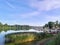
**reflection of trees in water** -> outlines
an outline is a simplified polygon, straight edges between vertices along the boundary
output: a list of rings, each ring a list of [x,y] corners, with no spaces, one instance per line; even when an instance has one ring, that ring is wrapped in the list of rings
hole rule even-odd
[[[14,25],[2,24],[0,21],[0,31],[5,30],[3,31],[12,30],[29,30],[30,28],[30,26],[28,25],[16,25],[18,24]]]

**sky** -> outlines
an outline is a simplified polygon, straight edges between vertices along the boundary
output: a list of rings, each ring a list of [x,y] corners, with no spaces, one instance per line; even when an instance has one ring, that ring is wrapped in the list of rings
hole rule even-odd
[[[56,21],[56,20],[60,21],[60,0],[0,0],[0,22],[10,24],[10,25],[15,24],[26,25],[37,26],[41,26],[45,24],[50,21]]]

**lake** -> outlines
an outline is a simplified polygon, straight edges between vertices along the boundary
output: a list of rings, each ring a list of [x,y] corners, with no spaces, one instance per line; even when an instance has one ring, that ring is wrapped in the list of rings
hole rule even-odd
[[[5,45],[5,35],[17,32],[15,31],[11,30],[8,31],[4,32],[6,31],[2,31],[0,34],[0,45]],[[35,42],[28,42],[21,45],[37,45],[37,44],[36,40]],[[16,31],[18,32],[20,31]]]

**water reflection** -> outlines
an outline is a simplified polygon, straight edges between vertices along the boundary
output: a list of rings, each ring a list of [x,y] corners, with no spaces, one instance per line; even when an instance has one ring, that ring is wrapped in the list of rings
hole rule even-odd
[[[0,34],[0,45],[4,45],[5,39],[5,32],[3,30]]]
[[[0,45],[5,45],[5,35],[10,34],[8,33],[13,33],[15,31],[12,30],[10,30],[6,32],[4,31],[3,30],[0,34]]]
[[[4,32],[6,31],[2,31],[0,34],[0,45],[5,45],[5,35],[13,32],[11,29],[10,31]]]

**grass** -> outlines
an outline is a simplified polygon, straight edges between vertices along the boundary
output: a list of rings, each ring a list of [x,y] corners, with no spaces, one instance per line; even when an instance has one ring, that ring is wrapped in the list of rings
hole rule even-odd
[[[52,39],[45,44],[46,45],[60,45],[60,33],[58,33],[52,41]]]
[[[34,39],[35,37],[35,35],[33,34],[21,34],[15,35],[16,34],[12,35],[6,36],[7,39],[8,36],[9,39],[13,39],[14,41],[15,42],[6,43],[6,45],[12,45],[16,44],[16,45],[27,42],[30,42],[36,39]]]
[[[4,44],[7,45],[20,45],[21,44],[22,45],[26,43],[26,44],[30,44],[27,42],[38,41],[39,41],[45,38],[48,38],[54,36],[51,34],[43,33],[37,34],[33,34],[30,33],[26,34],[16,34],[8,35],[5,37],[13,40],[15,40],[9,43]]]

